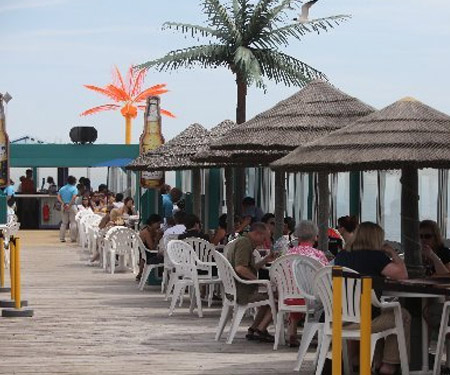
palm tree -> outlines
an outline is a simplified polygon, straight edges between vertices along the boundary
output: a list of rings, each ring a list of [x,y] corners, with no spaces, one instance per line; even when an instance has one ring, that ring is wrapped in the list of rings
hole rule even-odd
[[[150,96],[159,96],[169,91],[166,88],[166,84],[158,84],[146,89],[142,89],[146,73],[146,69],[138,71],[130,67],[125,81],[117,67],[114,68],[113,75],[113,83],[107,85],[103,88],[86,84],[85,87],[106,96],[114,101],[116,104],[106,104],[89,109],[80,114],[83,116],[94,114],[102,111],[115,110],[121,109],[121,113],[125,118],[126,124],[125,144],[131,144],[131,135],[132,119],[137,117],[138,110],[145,109],[145,105],[138,105],[143,102]],[[171,117],[175,117],[171,112],[161,109],[161,114]]]
[[[168,22],[163,25],[163,29],[173,29],[196,38],[209,38],[215,40],[204,44],[173,51],[161,58],[141,64],[138,69],[155,67],[161,71],[177,70],[182,67],[189,68],[196,65],[206,68],[226,67],[235,75],[237,90],[237,101],[236,120],[238,124],[246,121],[246,102],[247,88],[254,83],[259,87],[265,87],[263,77],[285,85],[302,87],[314,78],[325,78],[324,74],[303,62],[280,51],[280,46],[287,46],[290,38],[301,40],[308,32],[326,31],[350,17],[345,15],[340,15],[312,20],[308,22],[291,22],[286,24],[289,12],[298,0],[202,0],[202,6],[207,19],[207,26]]]

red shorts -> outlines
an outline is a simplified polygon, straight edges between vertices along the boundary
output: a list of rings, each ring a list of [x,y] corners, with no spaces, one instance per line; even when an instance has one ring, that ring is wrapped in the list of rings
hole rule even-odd
[[[305,305],[305,301],[304,299],[296,298],[288,298],[284,300],[284,302],[285,304],[291,306],[301,306]],[[304,314],[302,313],[290,313],[290,319],[293,320],[297,321],[301,320],[304,316]]]

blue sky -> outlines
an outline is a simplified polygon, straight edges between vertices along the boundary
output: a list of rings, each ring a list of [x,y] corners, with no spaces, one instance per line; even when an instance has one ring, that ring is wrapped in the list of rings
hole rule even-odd
[[[204,21],[198,0],[135,0],[126,2],[114,0],[0,0],[0,92],[9,91],[14,98],[8,106],[8,130],[11,138],[29,134],[51,142],[67,142],[70,127],[80,125],[94,125],[99,131],[99,142],[122,143],[124,139],[124,120],[118,112],[104,113],[85,118],[78,116],[83,110],[107,102],[104,98],[83,88],[83,84],[106,85],[111,79],[111,72],[114,64],[124,71],[128,66],[162,56],[170,50],[195,44],[196,41],[171,31],[159,31],[164,21],[174,21],[200,24]],[[403,96],[413,96],[442,111],[450,113],[450,77],[448,70],[450,63],[450,0],[320,0],[311,10],[312,18],[340,14],[351,14],[354,18],[328,33],[307,35],[301,42],[294,40],[285,51],[326,73],[332,83],[342,90],[380,109]],[[198,68],[170,73],[149,72],[145,85],[164,82],[168,84],[171,92],[163,97],[163,106],[177,114],[177,120],[164,119],[163,130],[166,139],[170,139],[192,123],[197,122],[209,128],[227,118],[234,119],[236,94],[233,75],[227,70],[205,70]],[[248,106],[248,119],[298,90],[280,85],[269,84],[267,93],[255,88],[249,89]],[[144,120],[141,114],[135,122],[133,137],[136,143]]]

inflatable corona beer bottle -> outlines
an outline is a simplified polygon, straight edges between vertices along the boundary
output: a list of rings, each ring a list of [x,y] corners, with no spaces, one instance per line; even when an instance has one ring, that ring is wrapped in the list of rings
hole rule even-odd
[[[3,97],[0,93],[0,188],[5,187],[9,182],[9,140],[8,136],[6,132],[6,125],[4,109],[3,104]]]
[[[147,99],[146,109],[144,119],[144,130],[140,137],[140,154],[143,155],[150,151],[155,149],[164,143],[164,139],[162,135],[161,126],[160,101],[159,97],[152,96]],[[141,186],[144,188],[160,188],[164,183],[164,171],[159,171],[151,172],[147,171],[143,171],[141,175]]]

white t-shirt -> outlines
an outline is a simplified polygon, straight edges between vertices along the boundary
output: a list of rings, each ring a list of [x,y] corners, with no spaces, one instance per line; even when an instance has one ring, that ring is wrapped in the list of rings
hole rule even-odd
[[[178,224],[165,230],[163,236],[165,237],[168,235],[181,234],[185,232],[186,230],[186,229],[185,225],[181,224]]]
[[[124,203],[122,202],[114,202],[113,205],[115,208],[120,209],[124,206]]]

